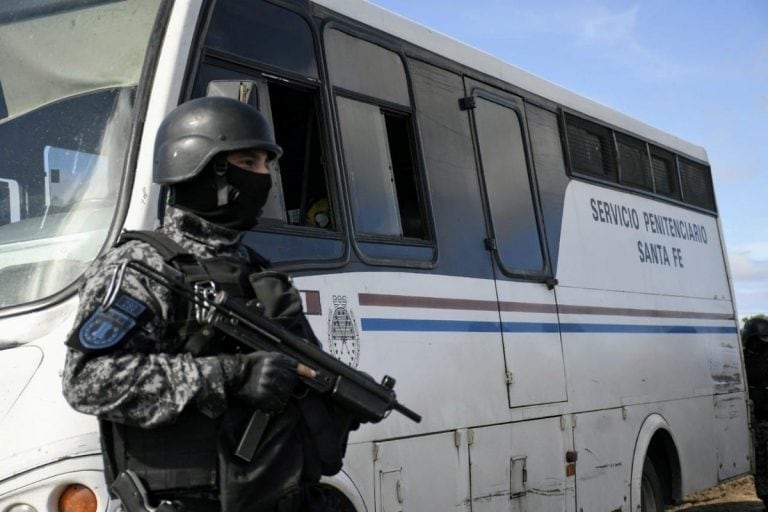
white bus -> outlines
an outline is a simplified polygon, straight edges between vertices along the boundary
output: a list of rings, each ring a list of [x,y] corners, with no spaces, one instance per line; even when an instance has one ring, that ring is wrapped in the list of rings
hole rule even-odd
[[[78,301],[75,287],[84,268],[125,229],[152,229],[162,216],[164,194],[151,180],[153,143],[160,120],[181,101],[210,94],[231,95],[255,105],[271,119],[286,154],[272,170],[276,186],[261,223],[245,237],[252,247],[296,276],[312,326],[330,353],[376,377],[395,375],[399,400],[425,417],[418,425],[397,414],[352,433],[342,473],[326,481],[344,497],[344,512],[457,511],[655,511],[687,494],[748,473],[751,466],[748,405],[733,294],[705,149],[643,124],[361,0],[9,0],[0,4],[0,179],[9,186],[2,196],[0,241],[0,512],[88,511],[116,509],[104,484],[97,420],[72,411],[62,398],[60,375]]]

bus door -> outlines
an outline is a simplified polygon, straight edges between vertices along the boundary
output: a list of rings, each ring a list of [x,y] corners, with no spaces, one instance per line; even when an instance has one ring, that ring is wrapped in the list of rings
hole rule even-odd
[[[554,289],[546,277],[548,269],[537,207],[535,185],[527,143],[525,114],[522,98],[467,79],[467,88],[471,95],[463,104],[471,106],[476,138],[478,161],[484,187],[488,214],[488,230],[487,247],[494,255],[494,268],[502,332],[509,402],[510,408],[567,401],[563,357]]]
[[[500,319],[505,375],[498,381],[500,386],[506,384],[511,420],[551,416],[547,418],[478,429],[470,449],[473,510],[497,510],[501,503],[493,502],[503,489],[504,499],[519,502],[514,510],[564,510],[572,492],[565,477],[563,461],[573,442],[564,417],[556,418],[559,408],[555,405],[545,410],[536,410],[543,405],[567,401],[563,357],[553,282],[547,282],[548,266],[537,209],[536,188],[528,149],[525,111],[522,99],[465,78],[467,96],[461,102],[462,107],[471,111],[481,183],[485,191],[488,233],[485,246],[492,253]]]

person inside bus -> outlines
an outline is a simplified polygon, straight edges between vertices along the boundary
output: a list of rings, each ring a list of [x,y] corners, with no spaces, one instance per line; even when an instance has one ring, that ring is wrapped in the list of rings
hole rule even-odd
[[[64,398],[78,411],[99,416],[108,482],[129,469],[139,476],[154,504],[163,500],[193,511],[321,511],[338,509],[335,496],[316,482],[340,470],[348,433],[360,422],[319,395],[300,391],[299,375],[311,378],[315,371],[280,353],[249,352],[227,339],[221,339],[197,322],[195,308],[160,284],[128,269],[119,281],[116,270],[126,260],[139,261],[171,277],[180,273],[193,284],[214,286],[246,299],[257,298],[284,326],[319,345],[302,312],[300,296],[285,275],[263,271],[269,263],[241,243],[243,231],[255,226],[271,187],[268,163],[282,156],[269,123],[256,109],[230,98],[210,97],[190,101],[174,109],[160,125],[155,145],[154,181],[170,189],[162,228],[151,232],[125,232],[116,246],[100,256],[86,272],[80,288],[80,307],[68,344],[63,381]],[[250,463],[233,455],[255,407],[272,414]],[[103,300],[116,281],[119,287],[112,303]],[[256,288],[261,279],[273,279],[266,287]]]
[[[755,317],[746,322],[742,331],[742,341],[749,394],[752,401],[755,419],[755,487],[757,495],[768,509],[768,319]]]

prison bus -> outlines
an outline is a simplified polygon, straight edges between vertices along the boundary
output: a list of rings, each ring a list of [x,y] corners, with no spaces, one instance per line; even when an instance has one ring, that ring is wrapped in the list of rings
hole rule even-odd
[[[544,511],[657,510],[689,493],[750,472],[749,414],[731,279],[705,150],[570,92],[369,3],[356,0],[39,0],[3,2],[0,12],[0,196],[0,511],[5,512],[72,511],[78,494],[94,493],[89,510],[116,509],[105,487],[96,419],[72,411],[60,394],[65,342],[78,306],[76,287],[84,269],[126,229],[150,229],[159,225],[166,193],[151,182],[153,144],[160,120],[181,101],[208,95],[232,96],[253,105],[269,116],[285,154],[271,169],[274,185],[263,219],[243,240],[296,278],[310,322],[329,353],[377,378],[394,375],[399,399],[424,417],[419,425],[397,414],[352,433],[342,473],[325,480],[343,499],[345,511]]]

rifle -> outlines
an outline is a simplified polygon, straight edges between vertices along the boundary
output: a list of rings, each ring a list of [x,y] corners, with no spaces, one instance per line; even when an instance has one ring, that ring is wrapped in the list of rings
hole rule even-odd
[[[180,278],[169,277],[138,261],[130,260],[122,263],[117,269],[104,302],[104,309],[108,308],[117,295],[125,270],[129,268],[165,287],[207,310],[201,321],[253,350],[280,352],[315,370],[316,376],[311,378],[300,376],[301,380],[313,391],[322,394],[328,394],[331,398],[363,421],[380,421],[394,409],[417,423],[421,421],[420,415],[398,402],[394,391],[395,379],[386,374],[379,384],[372,377],[345,364],[305,339],[289,331],[248,306],[244,300],[230,296],[224,291],[212,292],[199,289],[193,290]],[[251,460],[270,417],[266,411],[255,410],[235,452],[237,456],[247,461]]]

